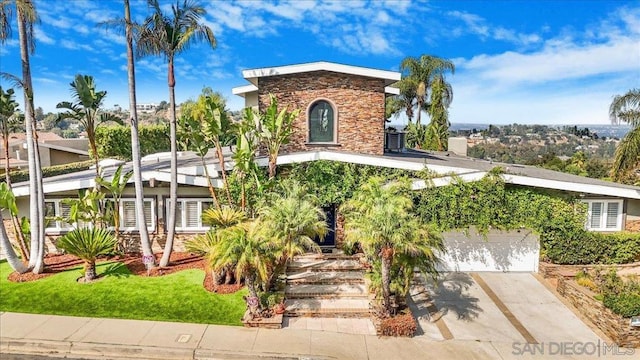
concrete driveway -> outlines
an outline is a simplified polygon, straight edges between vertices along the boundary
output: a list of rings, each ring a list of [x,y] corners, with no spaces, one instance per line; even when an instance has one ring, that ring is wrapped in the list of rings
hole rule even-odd
[[[598,345],[604,341],[581,320],[531,273],[487,273],[450,273],[438,284],[426,281],[426,287],[417,286],[412,291],[415,309],[421,316],[419,320],[422,335],[435,339],[490,342],[503,354],[526,352],[528,344],[543,344],[547,351],[557,343],[591,343]],[[441,317],[439,321],[429,321],[430,315],[435,309]]]

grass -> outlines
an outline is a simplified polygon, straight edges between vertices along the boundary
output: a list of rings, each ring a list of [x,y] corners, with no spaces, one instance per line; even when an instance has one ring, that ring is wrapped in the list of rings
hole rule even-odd
[[[158,277],[144,277],[132,275],[123,263],[109,262],[98,264],[97,269],[98,274],[105,274],[102,279],[90,284],[77,283],[76,279],[81,276],[82,267],[71,269],[39,280],[22,283],[8,282],[7,277],[13,271],[5,260],[0,265],[0,311],[76,316],[99,317],[231,325],[241,325],[241,319],[245,310],[245,303],[241,296],[246,295],[246,289],[233,294],[221,295],[207,292],[202,285],[205,274],[202,270],[192,269]]]

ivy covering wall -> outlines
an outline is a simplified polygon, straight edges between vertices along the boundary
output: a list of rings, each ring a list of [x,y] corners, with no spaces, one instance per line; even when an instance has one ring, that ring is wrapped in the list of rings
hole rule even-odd
[[[627,232],[609,233],[596,233],[585,230],[586,205],[567,193],[541,190],[507,184],[500,178],[498,169],[480,181],[468,183],[456,180],[449,186],[429,188],[413,192],[416,213],[429,223],[433,224],[441,231],[464,229],[474,226],[481,232],[486,232],[491,228],[507,230],[526,228],[533,230],[540,235],[542,256],[544,260],[562,264],[625,263],[640,260],[640,234]],[[323,204],[340,204],[352,196],[355,189],[371,175],[383,176],[391,180],[402,177],[429,179],[427,172],[416,172],[327,161],[317,161],[278,168],[281,176],[292,177],[307,185]]]

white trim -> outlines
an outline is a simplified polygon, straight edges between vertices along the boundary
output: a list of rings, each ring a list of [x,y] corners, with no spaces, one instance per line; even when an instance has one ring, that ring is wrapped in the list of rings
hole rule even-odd
[[[119,230],[127,232],[139,231],[137,220],[137,214],[134,219],[135,219],[136,225],[135,227],[124,227],[124,206],[125,202],[132,203],[134,204],[134,214],[136,210],[135,208],[136,202],[136,198],[121,198],[119,202],[119,207],[120,223]],[[151,217],[150,222],[152,226],[147,226],[148,231],[155,232],[156,228],[157,218],[156,213],[155,198],[144,198],[143,200],[145,203],[150,202]],[[149,221],[149,218],[144,220]]]
[[[71,153],[79,155],[89,156],[89,152],[87,151],[82,150],[64,146],[52,144],[44,142],[40,142],[37,144],[41,147],[43,147],[55,150],[60,151]]]
[[[449,185],[453,183],[454,179],[459,179],[465,182],[471,182],[478,181],[485,177],[488,172],[474,172],[463,174],[459,174],[455,176],[447,176],[436,178],[431,179],[430,181],[420,180],[414,180],[412,183],[412,190],[419,190],[431,187],[440,187]]]
[[[393,87],[389,86],[386,86],[385,89],[385,93],[391,95],[400,95],[400,89],[398,88]]]
[[[321,61],[317,62],[291,65],[265,68],[249,69],[242,71],[242,76],[254,85],[257,85],[257,79],[264,77],[303,73],[318,71],[327,71],[383,79],[385,80],[385,85],[389,85],[397,81],[401,80],[401,72],[389,71],[341,64]]]
[[[640,190],[607,186],[603,185],[587,184],[555,180],[551,180],[518,175],[504,174],[503,177],[507,183],[526,186],[552,189],[592,194],[623,198],[640,199]]]
[[[245,97],[246,94],[258,91],[258,87],[256,85],[250,84],[249,85],[245,85],[232,88],[232,94],[240,96]]]
[[[600,231],[604,232],[617,231],[622,231],[623,227],[623,199],[599,199],[591,198],[582,200],[582,201],[588,205],[587,219],[585,225],[586,229],[590,231]],[[618,210],[616,220],[616,224],[614,228],[608,227],[606,226],[606,222],[609,206],[612,204],[618,204]],[[599,227],[591,227],[592,209],[593,203],[602,203],[601,213],[599,217]]]

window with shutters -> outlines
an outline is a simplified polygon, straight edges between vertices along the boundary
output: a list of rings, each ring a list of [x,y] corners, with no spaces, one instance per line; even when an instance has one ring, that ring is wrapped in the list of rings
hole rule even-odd
[[[136,206],[135,199],[131,198],[132,199],[120,199],[120,230],[127,231],[138,231],[138,227],[136,215]],[[152,199],[144,199],[144,206],[143,206],[147,228],[150,231],[155,231],[155,201]]]
[[[72,230],[73,226],[59,219],[61,217],[68,217],[70,210],[70,205],[64,203],[62,199],[46,199],[45,202],[45,214],[46,224],[45,233],[55,233],[66,232]]]
[[[595,231],[618,231],[622,230],[622,222],[623,216],[622,212],[623,206],[623,200],[585,200],[584,202],[588,204],[588,208],[587,229]]]
[[[204,232],[210,228],[202,222],[202,213],[213,205],[211,199],[182,198],[177,199],[176,214],[176,231],[189,232]],[[166,204],[167,213],[168,215],[169,201],[168,198]]]

